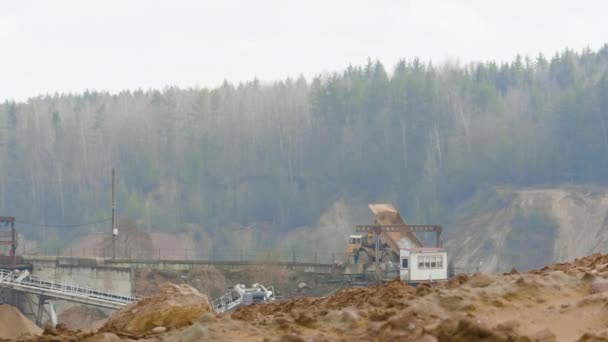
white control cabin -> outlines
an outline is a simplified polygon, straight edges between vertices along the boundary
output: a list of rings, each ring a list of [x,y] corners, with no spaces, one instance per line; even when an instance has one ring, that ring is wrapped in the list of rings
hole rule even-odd
[[[407,248],[405,249],[400,249],[400,280],[407,282],[423,282],[443,280],[448,280],[447,264],[448,264],[446,249],[441,248]]]

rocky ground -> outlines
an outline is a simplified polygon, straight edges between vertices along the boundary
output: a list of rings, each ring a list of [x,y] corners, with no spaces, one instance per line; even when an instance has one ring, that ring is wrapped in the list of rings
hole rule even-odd
[[[422,284],[416,287],[406,285],[397,280],[382,285],[345,289],[326,297],[302,297],[273,303],[254,305],[223,315],[214,314],[208,304],[207,297],[188,285],[168,285],[161,287],[160,293],[128,306],[115,314],[97,331],[88,333],[68,330],[65,326],[46,330],[39,337],[32,334],[21,336],[20,341],[114,341],[123,340],[166,341],[233,340],[256,341],[331,341],[335,340],[390,341],[608,341],[608,255],[595,254],[569,263],[556,264],[522,274],[514,270],[506,274],[498,275],[478,273],[472,276],[459,276],[446,283]]]

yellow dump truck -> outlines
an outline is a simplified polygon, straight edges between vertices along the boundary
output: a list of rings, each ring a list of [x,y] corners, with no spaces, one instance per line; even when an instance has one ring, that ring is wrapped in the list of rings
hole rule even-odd
[[[409,248],[418,248],[423,247],[422,243],[413,232],[396,230],[394,231],[384,231],[380,233],[378,254],[380,261],[393,261],[397,262],[399,258],[400,249]],[[350,235],[347,250],[348,260],[357,263],[375,261],[376,252],[373,233],[367,232],[366,234],[356,235]],[[370,209],[374,215],[374,225],[391,226],[401,226],[406,224],[395,207],[391,204],[369,204]]]

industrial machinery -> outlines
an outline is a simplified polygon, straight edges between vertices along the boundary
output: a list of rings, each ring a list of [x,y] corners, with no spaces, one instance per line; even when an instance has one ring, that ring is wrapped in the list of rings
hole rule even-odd
[[[271,286],[267,288],[260,284],[256,283],[247,289],[244,285],[240,284],[235,285],[232,289],[230,289],[223,295],[215,300],[211,303],[213,308],[216,312],[221,313],[233,310],[239,307],[261,302],[274,301],[275,299],[275,292],[273,287]]]
[[[0,245],[4,246],[8,246],[8,256],[14,258],[16,254],[17,242],[17,236],[15,228],[15,217],[0,217]],[[9,228],[7,229],[1,229],[3,228]]]
[[[0,269],[9,270],[21,269],[22,270],[32,270],[32,265],[25,263],[21,257],[16,255],[16,252],[18,244],[18,236],[15,227],[15,217],[9,216],[0,216],[0,248],[7,246],[4,250],[0,249]]]
[[[36,295],[38,299],[38,308],[35,312],[36,320],[37,325],[41,326],[44,313],[44,306],[48,305],[50,320],[54,327],[57,323],[57,319],[53,303],[56,300],[63,300],[81,304],[90,305],[108,309],[113,309],[117,310],[129,304],[139,300],[140,298],[129,295],[125,295],[88,288],[81,287],[77,285],[41,279],[34,276],[27,270],[15,270],[9,271],[0,269],[0,290],[8,291],[14,293],[18,292],[30,296]],[[0,304],[9,303],[8,301],[3,301],[0,297]],[[17,305],[13,301],[11,305]]]
[[[402,250],[423,249],[424,245],[415,233],[435,233],[435,248],[441,248],[441,239],[442,227],[438,225],[408,225],[401,217],[397,209],[392,204],[370,204],[369,207],[375,216],[374,225],[356,225],[356,235],[350,235],[347,250],[348,262],[352,262],[358,266],[367,266],[373,263],[377,279],[381,278],[379,274],[382,267],[399,269],[399,265],[402,261]]]
[[[370,232],[364,235],[350,235],[347,250],[347,255],[353,260],[355,264],[360,263],[372,262],[376,259],[374,234]],[[390,248],[388,244],[380,242],[379,257],[380,261],[386,261],[390,260]]]

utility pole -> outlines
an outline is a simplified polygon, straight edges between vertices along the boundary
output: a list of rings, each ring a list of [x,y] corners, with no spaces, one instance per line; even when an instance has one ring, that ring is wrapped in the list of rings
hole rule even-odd
[[[115,247],[116,237],[118,232],[115,226],[115,171],[113,167],[112,170],[112,213],[111,224],[112,232],[111,230],[112,238],[112,259],[116,259],[116,251]]]

